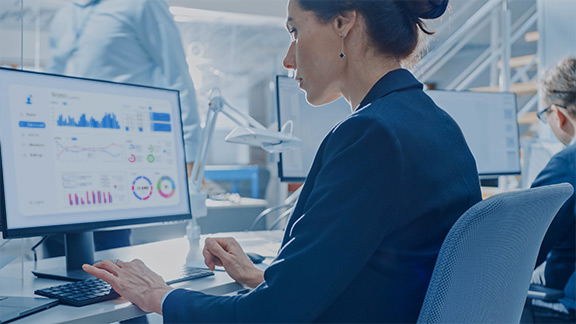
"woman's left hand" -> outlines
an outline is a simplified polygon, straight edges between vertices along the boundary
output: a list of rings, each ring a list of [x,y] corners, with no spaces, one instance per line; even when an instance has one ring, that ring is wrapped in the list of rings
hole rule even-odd
[[[93,265],[84,264],[83,269],[92,275],[109,283],[116,292],[146,312],[154,312],[162,314],[162,299],[167,292],[174,289],[167,285],[162,277],[150,270],[141,260],[137,259],[130,262],[124,262],[120,261],[116,263],[110,260],[106,260]]]

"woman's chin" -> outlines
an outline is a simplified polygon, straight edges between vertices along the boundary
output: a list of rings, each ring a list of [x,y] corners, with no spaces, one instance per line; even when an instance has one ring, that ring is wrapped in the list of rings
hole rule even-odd
[[[309,104],[313,106],[320,106],[326,104],[326,102],[324,102],[321,100],[319,100],[319,99],[309,95],[308,91],[306,94],[306,99]]]
[[[340,94],[327,97],[323,96],[315,96],[313,92],[309,91],[307,91],[303,89],[305,91],[306,95],[306,99],[309,104],[313,106],[321,106],[332,102],[340,98],[341,96]]]

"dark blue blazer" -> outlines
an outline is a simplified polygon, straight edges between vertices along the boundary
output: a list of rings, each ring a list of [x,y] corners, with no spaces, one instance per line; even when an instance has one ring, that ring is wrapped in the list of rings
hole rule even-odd
[[[231,297],[208,296],[198,292],[178,290],[169,295],[163,304],[164,322],[416,322],[439,250],[445,236],[455,221],[470,207],[482,198],[475,161],[457,124],[423,92],[422,85],[406,70],[396,70],[387,74],[374,85],[357,110],[333,129],[322,142],[294,211],[288,223],[278,256],[264,274],[265,282],[248,294]]]
[[[546,260],[546,264],[544,274],[547,287],[563,290],[569,278],[575,270],[576,254],[576,204],[575,197],[573,194],[558,212],[550,226],[543,240],[537,262],[537,266]],[[576,144],[572,144],[564,149],[553,157],[544,169],[535,180],[531,187],[536,187],[566,182],[572,184],[576,189]]]

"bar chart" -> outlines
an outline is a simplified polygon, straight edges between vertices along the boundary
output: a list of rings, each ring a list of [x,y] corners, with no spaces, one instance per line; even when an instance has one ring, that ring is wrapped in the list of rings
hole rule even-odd
[[[106,113],[99,121],[93,117],[87,118],[86,114],[82,114],[77,122],[74,117],[69,116],[65,117],[61,113],[57,120],[57,126],[66,127],[91,128],[119,129],[120,129],[120,125],[115,114],[111,113]]]
[[[72,206],[89,205],[93,205],[112,204],[113,202],[112,194],[109,192],[104,192],[99,190],[93,191],[88,191],[81,193],[69,193],[68,195],[69,201],[69,205]]]

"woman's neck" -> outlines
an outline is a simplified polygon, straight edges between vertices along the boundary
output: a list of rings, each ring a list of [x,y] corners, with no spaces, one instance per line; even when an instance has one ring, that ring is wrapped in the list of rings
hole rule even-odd
[[[381,56],[383,57],[367,57],[364,59],[356,60],[348,62],[348,67],[345,79],[342,93],[350,104],[353,110],[356,110],[362,101],[375,84],[385,75],[391,71],[396,70],[401,68],[399,61],[393,58]]]

